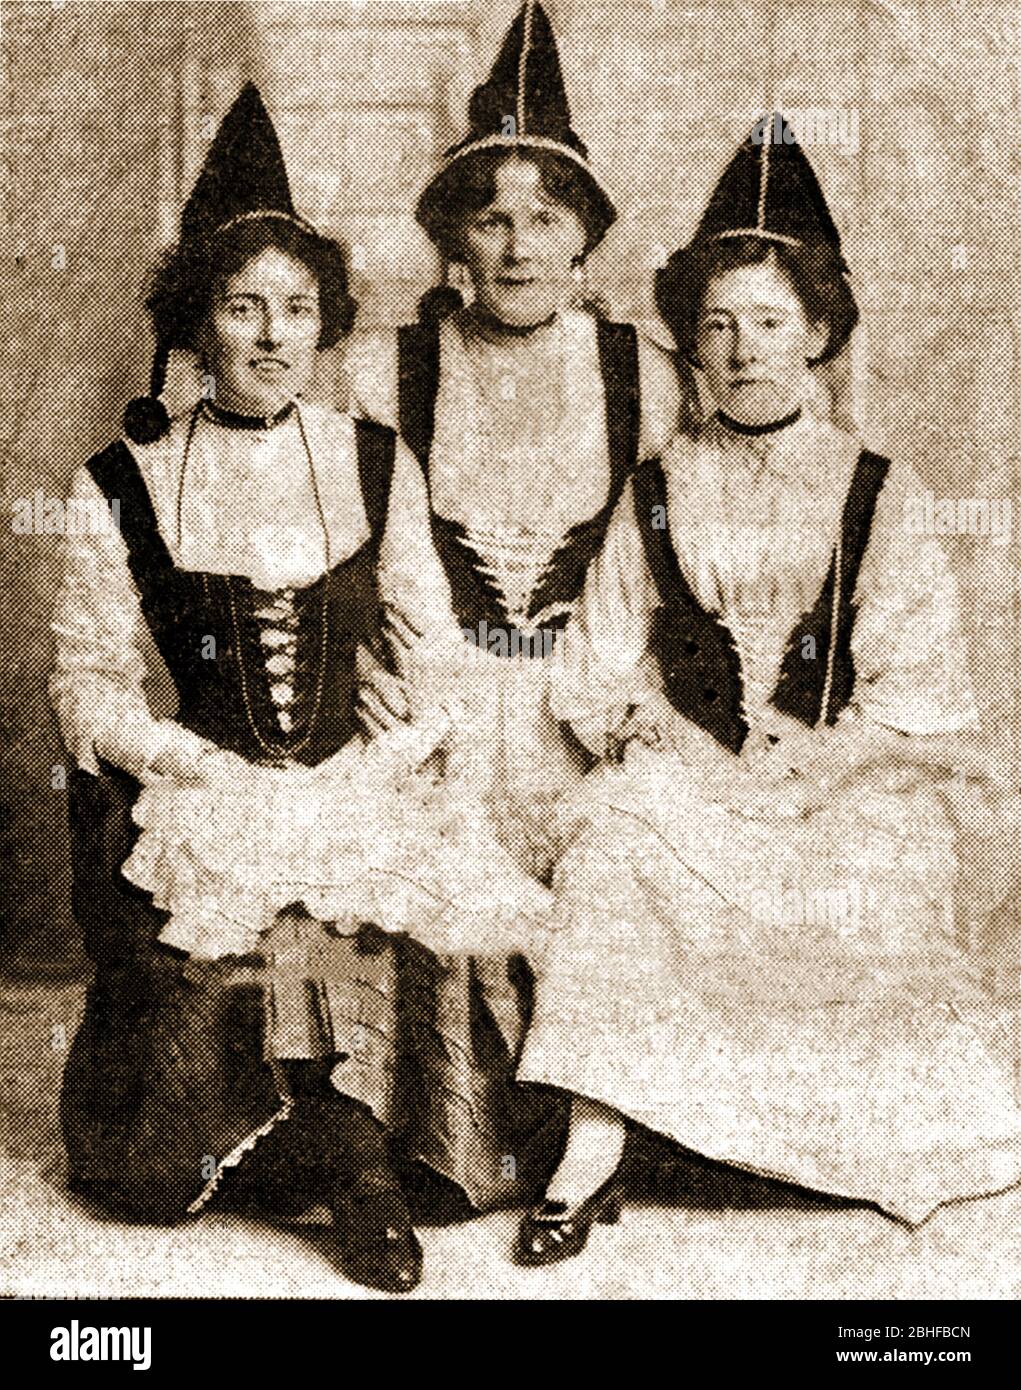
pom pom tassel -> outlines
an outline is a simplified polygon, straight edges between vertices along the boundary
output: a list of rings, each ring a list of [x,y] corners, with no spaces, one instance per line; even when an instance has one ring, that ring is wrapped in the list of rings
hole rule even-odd
[[[141,445],[153,443],[165,435],[170,428],[170,418],[165,406],[159,398],[164,387],[170,351],[166,341],[158,341],[151,368],[149,396],[132,399],[125,410],[123,420],[125,433],[134,442]]]
[[[169,415],[162,401],[153,397],[139,397],[130,401],[125,410],[123,420],[125,433],[134,442],[141,445],[150,444],[161,438],[168,431],[170,424]]]

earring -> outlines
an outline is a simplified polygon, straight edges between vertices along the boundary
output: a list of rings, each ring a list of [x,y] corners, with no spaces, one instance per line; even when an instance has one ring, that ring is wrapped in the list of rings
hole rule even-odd
[[[462,261],[452,260],[447,263],[446,276],[446,284],[459,293],[466,302],[469,298],[472,287],[472,283],[467,267]]]
[[[587,264],[583,258],[579,257],[572,261],[571,275],[574,282],[574,286],[569,302],[570,308],[577,310],[588,308],[591,298]]]

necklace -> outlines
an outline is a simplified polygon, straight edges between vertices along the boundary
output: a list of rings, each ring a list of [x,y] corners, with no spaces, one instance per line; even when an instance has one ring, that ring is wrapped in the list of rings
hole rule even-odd
[[[315,728],[324,690],[329,632],[329,594],[331,582],[331,560],[330,539],[313,457],[300,408],[293,401],[277,418],[278,423],[289,416],[293,406],[308,468],[318,518],[324,540],[325,566],[322,588],[320,623],[319,661],[314,694],[306,730],[300,739],[282,742],[265,739],[257,726],[251,702],[248,675],[245,668],[242,634],[238,614],[233,575],[224,575],[227,592],[242,699],[249,728],[262,751],[277,763],[304,747],[310,740]],[[284,630],[281,642],[271,649],[275,657],[290,659],[292,668],[296,645],[293,589],[274,590],[271,611],[278,610]],[[186,438],[179,481],[176,514],[178,556],[182,546],[182,517],[185,480],[189,458],[199,417],[205,413],[205,403],[200,403],[192,413]],[[279,698],[271,685],[271,699],[279,708],[277,717],[283,731],[289,732],[290,716],[287,707],[293,699],[293,688],[284,682],[280,685],[287,693]],[[209,593],[208,576],[203,572],[203,584],[208,599]]]
[[[207,399],[202,402],[202,412],[216,423],[228,429],[266,431],[283,422],[297,408],[294,400],[288,401],[277,413],[266,416],[253,416],[228,410]]]
[[[718,411],[718,417],[727,430],[735,434],[748,437],[757,437],[778,432],[797,422],[802,414],[802,408],[799,404],[792,412],[778,420],[763,424],[748,424],[734,419],[722,411]]]

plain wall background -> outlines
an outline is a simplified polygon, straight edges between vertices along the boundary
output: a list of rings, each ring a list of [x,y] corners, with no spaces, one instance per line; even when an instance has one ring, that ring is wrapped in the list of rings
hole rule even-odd
[[[60,497],[74,468],[118,432],[121,408],[146,382],[150,344],[139,302],[148,268],[169,237],[211,131],[248,75],[258,79],[279,127],[299,208],[353,244],[363,324],[404,320],[436,272],[433,253],[411,218],[414,200],[439,150],[458,136],[470,88],[486,73],[517,6],[513,0],[336,0],[53,4],[45,0],[1,6],[4,109],[0,473],[0,758],[0,957],[41,970],[77,958],[69,911],[64,797],[51,783],[63,758],[45,696],[53,583],[52,538],[11,533],[11,502],[36,491]],[[861,148],[819,147],[809,150],[840,226],[865,320],[849,358],[834,374],[841,409],[855,403],[868,441],[911,462],[938,496],[1011,495],[1017,513],[1021,418],[1021,256],[1017,134],[1021,126],[1021,20],[1016,5],[934,0],[716,0],[555,0],[547,6],[557,30],[576,125],[617,197],[621,218],[591,264],[591,279],[619,315],[653,322],[652,269],[691,232],[718,173],[765,104],[855,109]],[[946,542],[964,587],[972,664],[985,720],[1013,745],[1017,736],[1017,546],[959,537]],[[975,936],[987,901],[974,897],[967,929]],[[1000,911],[999,930],[1013,931],[1011,911]]]

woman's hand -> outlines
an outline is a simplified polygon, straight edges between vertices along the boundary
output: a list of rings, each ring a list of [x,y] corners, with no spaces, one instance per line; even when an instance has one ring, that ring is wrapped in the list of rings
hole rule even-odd
[[[974,737],[970,738],[956,736],[946,740],[946,747],[939,759],[939,765],[951,782],[962,789],[969,782],[974,782],[982,793],[993,798],[1017,796],[1018,778],[1017,766],[1007,747]]]
[[[453,651],[432,650],[423,631],[402,609],[391,604],[385,607],[382,636],[371,644],[361,646],[356,655],[356,671],[359,683],[357,702],[359,720],[369,740],[417,723],[429,724],[445,712],[452,719],[459,720],[463,714],[460,684],[462,669],[459,663],[460,643]],[[384,662],[385,647],[394,657],[399,672],[390,671]]]
[[[621,761],[628,743],[637,742],[648,747],[658,749],[666,746],[666,737],[663,720],[647,705],[640,706],[630,705],[623,720],[616,730],[607,736],[608,753],[611,761]]]
[[[926,746],[925,740],[852,720],[832,726],[819,724],[812,727],[775,713],[768,730],[751,735],[742,751],[742,760],[757,784],[778,789],[801,800],[804,815],[819,809],[869,769],[896,770],[902,778],[930,779],[941,766],[949,770],[936,745]],[[973,760],[964,754],[954,768],[960,776],[973,776],[981,782],[985,765],[980,754]]]
[[[399,724],[371,741],[366,751],[365,765],[368,770],[373,768],[388,781],[401,778],[422,768],[434,759],[442,763],[448,750],[446,741],[451,728],[451,717],[445,709],[438,707],[430,711],[424,711],[411,721]]]
[[[1012,794],[1017,777],[1005,750],[972,737],[957,735],[911,735],[854,719],[831,726],[807,726],[781,716],[755,745],[751,737],[741,755],[761,782],[781,787],[795,778],[804,792],[808,809],[816,809],[860,775],[871,769],[895,770],[923,779],[942,778],[963,790],[969,784],[993,799]]]
[[[409,722],[412,717],[412,706],[407,680],[387,669],[380,658],[384,642],[402,669],[407,669],[417,646],[423,640],[423,632],[403,610],[391,604],[384,607],[381,637],[374,652],[369,646],[360,646],[356,655],[356,673],[359,681],[358,700],[359,718],[367,734],[371,737]]]
[[[423,630],[401,609],[392,603],[384,605],[383,616],[383,632],[395,654],[409,656],[414,650],[417,644],[423,640]]]
[[[145,780],[167,779],[182,785],[206,785],[215,777],[241,777],[251,770],[251,764],[239,755],[217,747],[213,743],[203,740],[199,749],[186,742],[170,742],[146,765],[146,772],[151,775]]]
[[[638,743],[650,748],[663,750],[680,748],[688,721],[678,714],[665,695],[660,692],[651,692],[640,701],[628,705],[621,723],[607,737],[608,758],[620,762],[629,743]]]

